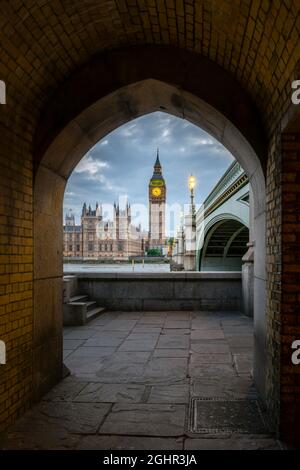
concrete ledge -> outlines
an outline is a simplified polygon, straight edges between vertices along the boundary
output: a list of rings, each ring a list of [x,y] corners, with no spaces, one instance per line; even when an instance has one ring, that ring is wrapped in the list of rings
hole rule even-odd
[[[94,273],[90,272],[88,273],[76,272],[74,269],[74,272],[65,273],[64,276],[76,276],[80,280],[84,279],[107,280],[135,280],[142,279],[145,281],[150,280],[148,281],[158,280],[162,281],[193,280],[210,280],[215,281],[215,280],[227,282],[230,280],[241,280],[242,276],[241,272],[232,271],[228,272],[222,272],[218,271],[214,272],[210,271],[204,272],[181,272],[159,273]]]
[[[240,272],[219,272],[153,273],[74,273],[77,278],[78,287],[80,294],[85,294],[110,310],[142,311],[177,310],[242,310],[242,285]]]

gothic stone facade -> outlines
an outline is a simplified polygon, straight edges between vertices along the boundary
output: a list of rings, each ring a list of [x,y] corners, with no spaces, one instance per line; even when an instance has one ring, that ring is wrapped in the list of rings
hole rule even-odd
[[[65,258],[84,258],[107,259],[127,259],[133,256],[143,256],[147,247],[161,249],[163,253],[166,253],[165,215],[166,205],[166,185],[162,173],[162,169],[157,149],[157,155],[152,176],[149,183],[149,233],[143,232],[140,226],[136,227],[131,222],[131,206],[127,204],[124,210],[120,209],[119,205],[114,204],[113,216],[113,220],[104,221],[102,213],[102,206],[97,203],[94,211],[84,203],[82,211],[81,221],[81,225],[76,225],[74,215],[70,214],[66,214],[63,236],[63,253]]]
[[[118,205],[114,205],[114,212],[113,221],[109,220],[104,220],[102,214],[102,206],[97,203],[94,211],[84,203],[81,218],[81,225],[76,225],[74,215],[68,213],[66,216],[63,235],[64,239],[64,257],[70,258],[118,259],[127,259],[133,256],[143,256],[145,251],[145,241],[147,234],[141,230],[140,226],[136,227],[131,222],[131,212],[130,205],[127,204],[123,211]]]

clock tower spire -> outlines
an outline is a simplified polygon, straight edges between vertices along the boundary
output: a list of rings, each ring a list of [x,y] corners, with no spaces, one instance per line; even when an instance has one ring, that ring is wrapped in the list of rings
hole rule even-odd
[[[154,167],[154,174],[160,174],[161,176],[162,172],[162,169],[159,158],[159,148],[157,148],[157,154],[156,161]]]
[[[149,244],[150,248],[157,248],[162,249],[165,245],[166,234],[165,233],[165,216],[166,194],[166,185],[162,173],[162,168],[159,157],[159,149],[157,149],[156,161],[155,161],[153,174],[149,183]]]

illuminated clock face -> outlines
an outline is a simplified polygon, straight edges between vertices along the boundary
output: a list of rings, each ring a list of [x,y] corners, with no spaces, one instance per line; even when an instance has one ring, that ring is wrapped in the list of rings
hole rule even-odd
[[[161,194],[161,188],[158,187],[154,187],[152,190],[152,195],[155,197],[159,197]]]

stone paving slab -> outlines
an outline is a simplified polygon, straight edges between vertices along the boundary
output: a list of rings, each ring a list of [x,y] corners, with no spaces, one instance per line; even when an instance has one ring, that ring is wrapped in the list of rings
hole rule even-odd
[[[124,363],[125,361],[126,365],[134,365],[138,363],[143,363],[141,364],[148,362],[149,359],[152,353],[152,350],[148,351],[123,351],[117,350],[113,355],[112,357],[106,359],[105,366],[109,366],[109,364]]]
[[[164,323],[164,328],[171,329],[186,329],[190,327],[190,323],[189,321],[171,320],[166,320],[165,325]]]
[[[61,429],[57,430],[56,428],[52,429],[48,427],[38,432],[33,431],[29,428],[26,432],[9,432],[4,442],[0,448],[3,450],[73,450],[78,446],[82,438],[81,435],[75,435]]]
[[[152,357],[146,365],[143,375],[144,380],[148,381],[152,379],[159,379],[160,381],[164,381],[176,379],[184,379],[187,375],[188,362],[186,358],[170,358]]]
[[[88,383],[74,381],[73,377],[68,377],[57,385],[47,394],[43,397],[43,401],[73,401],[79,393]]]
[[[157,344],[157,348],[161,348],[174,349],[174,348],[185,349],[189,347],[189,343],[190,341],[188,336],[186,335],[173,335],[169,334],[171,335],[161,335],[159,339]]]
[[[84,347],[117,347],[121,345],[124,340],[124,338],[119,338],[111,335],[103,336],[98,335],[89,339],[84,342]]]
[[[136,384],[108,384],[90,383],[86,385],[74,399],[75,402],[92,403],[136,403],[141,402],[143,395],[145,391],[145,386]]]
[[[204,320],[198,319],[196,320],[192,320],[191,329],[194,330],[199,330],[197,329],[204,330],[209,330],[220,329],[221,327],[220,321],[216,320],[208,320],[202,319]]]
[[[230,350],[233,355],[235,354],[240,355],[248,355],[251,359],[253,362],[253,347],[240,345],[238,346],[234,346],[230,344],[229,343]]]
[[[166,316],[167,320],[191,320],[192,316],[190,312],[186,311],[169,311]]]
[[[191,360],[189,364],[189,377],[216,377],[222,382],[225,377],[232,378],[238,376],[234,368],[231,364],[207,364],[205,363],[199,364],[195,356],[193,354]]]
[[[162,349],[156,348],[153,353],[153,357],[157,357],[174,358],[184,358],[188,357],[190,353],[188,349],[180,349],[172,348],[174,349],[160,348]]]
[[[184,404],[188,404],[189,400],[189,382],[184,384],[172,384],[165,386],[166,385],[159,386],[161,385],[152,386],[149,397],[147,401],[149,403],[169,403]]]
[[[238,374],[250,374],[252,370],[253,366],[252,357],[247,354],[234,354],[233,356],[234,360],[234,364]]]
[[[192,355],[191,361],[193,361],[193,365],[196,364],[198,365],[203,364],[232,364],[233,360],[232,359],[232,355],[229,353],[197,353],[193,352]]]
[[[85,357],[101,358],[103,357],[112,355],[116,350],[116,348],[112,347],[89,347],[83,346],[85,347],[79,347],[72,353],[71,358],[80,357],[80,358]]]
[[[56,432],[67,431],[67,432],[83,434],[96,433],[111,407],[110,404],[97,403],[51,402],[42,401],[19,420],[13,427],[13,432],[45,432],[46,429]]]
[[[70,357],[70,354],[74,351],[72,350],[64,350],[63,353],[63,361],[65,361],[65,360],[69,355]]]
[[[140,326],[151,325],[152,327],[157,326],[155,327],[163,326],[165,321],[164,318],[156,317],[149,318],[145,317],[140,320],[139,319],[138,325]]]
[[[192,340],[191,343],[191,351],[200,354],[207,354],[211,353],[218,354],[230,354],[231,352],[229,346],[226,341],[220,340],[213,341],[197,340]]]
[[[130,331],[133,329],[137,322],[137,320],[130,320],[122,319],[124,320],[116,319],[109,322],[103,327],[103,331],[111,330],[120,331]]]
[[[148,333],[150,332],[136,332],[135,329],[133,333],[132,331],[126,338],[127,341],[134,340],[139,340],[137,341],[144,340],[157,340],[160,334],[160,332]]]
[[[93,327],[96,328],[101,328],[101,329],[106,326],[107,326],[107,324],[111,322],[111,318],[104,319],[102,314],[100,317],[93,320]]]
[[[118,351],[149,351],[154,350],[155,346],[157,342],[157,339],[133,340],[126,339],[126,341],[119,347]]]
[[[233,337],[235,336],[240,337],[245,335],[248,336],[248,335],[252,337],[253,335],[253,330],[248,327],[231,327],[227,326],[229,327],[223,327],[223,329],[225,336]]]
[[[138,404],[116,404],[112,409],[99,431],[99,434],[112,434],[135,435],[158,436],[180,436],[184,434],[184,430],[186,411],[186,405]]]
[[[65,338],[63,342],[63,346],[64,350],[73,350],[80,346],[84,343],[84,340],[72,339],[67,339]]]
[[[126,364],[122,362],[118,362],[108,365],[104,364],[102,368],[95,373],[95,377],[90,381],[97,381],[105,383],[115,383],[117,378],[118,383],[124,383],[135,382],[139,383],[143,382],[143,375],[145,364],[141,363],[131,364]]]
[[[248,349],[253,347],[253,337],[252,335],[248,335],[232,336],[227,335],[226,338],[230,347],[243,348],[248,348]]]
[[[208,330],[202,329],[192,330],[191,335],[191,339],[194,340],[199,340],[203,339],[208,340],[214,340],[223,339],[225,338],[224,333],[221,329],[221,328],[217,329],[206,329]]]
[[[94,338],[92,338],[90,339],[95,339],[112,338],[124,339],[131,333],[126,330],[117,330],[109,329],[103,330],[103,328],[101,328],[97,333]]]
[[[118,319],[119,317],[122,321],[125,320],[138,320],[144,316],[144,312],[123,312],[119,314]]]
[[[77,356],[73,357],[71,355],[65,359],[65,365],[71,370],[73,374],[77,376],[83,374],[93,374],[100,370],[103,364],[104,357],[100,358],[99,357],[83,356]]]
[[[88,339],[97,333],[97,329],[77,329],[79,330],[74,329],[66,334],[64,337],[64,339],[71,340],[71,339],[76,340],[84,340]]]
[[[133,333],[151,333],[160,334],[162,330],[162,326],[158,325],[148,324],[140,324],[138,323],[135,327],[133,331],[135,332]]]
[[[222,381],[218,376],[213,377],[207,376],[200,379],[194,378],[192,380],[190,392],[192,396],[199,397],[214,397],[231,399],[235,398],[240,399],[246,398],[251,399],[257,399],[257,393],[254,387],[253,381],[249,378],[233,376],[235,377],[222,377]]]
[[[42,402],[27,413],[10,431],[8,440],[4,444],[9,448],[48,449],[96,448],[103,449],[162,449],[203,448],[271,448],[275,441],[269,436],[250,436],[246,438],[234,434],[218,436],[185,437],[189,397],[236,399],[257,399],[257,394],[253,386],[249,371],[252,364],[253,341],[251,320],[234,312],[107,312],[87,325],[79,327],[67,327],[64,332],[65,350],[65,363],[71,371],[71,376],[65,379],[43,398]]]
[[[190,332],[190,328],[171,328],[164,326],[163,330],[162,330],[161,334],[166,335],[190,335],[191,331]]]
[[[223,326],[234,326],[232,327],[238,326],[242,326],[247,325],[252,328],[253,328],[253,320],[248,318],[249,317],[238,315],[237,315],[230,317],[231,316],[225,317],[227,316],[222,316],[221,315],[220,320]]]

